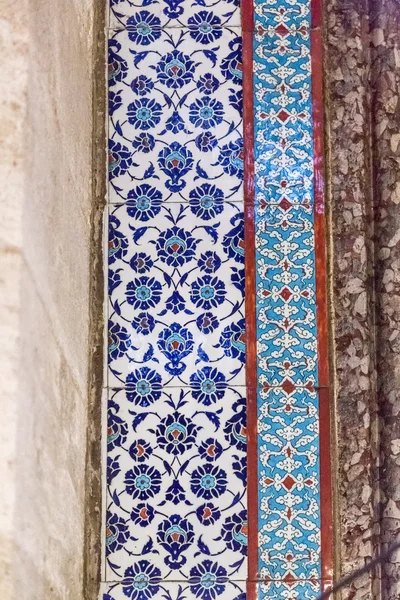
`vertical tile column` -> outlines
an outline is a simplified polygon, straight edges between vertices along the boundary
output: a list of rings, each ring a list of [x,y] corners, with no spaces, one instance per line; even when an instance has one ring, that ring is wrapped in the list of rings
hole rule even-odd
[[[104,600],[186,599],[243,598],[247,571],[246,424],[243,203],[242,57],[239,7],[232,1],[177,0],[159,1],[111,0],[109,31],[109,121],[108,288],[107,307],[109,326],[107,389],[108,426],[104,511],[105,543],[102,596]]]
[[[255,0],[253,44],[255,265],[257,358],[258,480],[258,596],[266,599],[279,598],[291,599],[315,598],[331,581],[331,509],[330,502],[329,423],[326,315],[324,216],[323,211],[321,46],[319,24],[322,11],[308,0]]]

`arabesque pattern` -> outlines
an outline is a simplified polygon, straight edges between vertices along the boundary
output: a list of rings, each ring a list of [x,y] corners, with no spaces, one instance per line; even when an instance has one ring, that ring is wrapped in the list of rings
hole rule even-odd
[[[259,496],[259,573],[263,583],[260,588],[263,598],[315,598],[321,587],[320,499],[318,385],[314,227],[314,162],[311,89],[310,2],[287,2],[258,0],[255,5],[254,68],[255,158],[255,201],[257,316]]]

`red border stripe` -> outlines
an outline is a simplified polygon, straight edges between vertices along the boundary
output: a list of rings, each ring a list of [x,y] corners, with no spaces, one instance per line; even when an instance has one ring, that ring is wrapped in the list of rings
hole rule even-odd
[[[242,0],[243,71],[243,118],[244,140],[244,191],[245,221],[245,262],[246,276],[245,280],[246,318],[246,377],[247,399],[247,445],[248,483],[247,489],[248,499],[248,571],[247,600],[257,600],[257,586],[255,582],[258,577],[258,459],[257,436],[257,381],[256,324],[256,288],[255,255],[254,187],[254,114],[253,91],[253,37],[254,23],[253,0]]]
[[[323,579],[332,579],[333,573],[333,526],[331,461],[330,442],[331,438],[330,415],[329,373],[329,351],[327,305],[326,227],[325,222],[324,197],[325,184],[324,179],[324,119],[322,58],[323,54],[323,48],[321,30],[318,28],[311,31],[312,98],[313,112],[314,160],[314,206],[316,273],[317,329],[318,349],[318,365],[319,393],[320,487],[321,535],[321,573]],[[312,14],[321,16],[320,0],[312,0],[312,7],[317,5],[317,10],[312,10]]]

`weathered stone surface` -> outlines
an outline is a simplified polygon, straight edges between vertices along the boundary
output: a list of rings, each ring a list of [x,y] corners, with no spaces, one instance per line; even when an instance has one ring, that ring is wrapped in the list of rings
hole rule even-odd
[[[2,90],[0,138],[2,150],[0,162],[2,220],[0,224],[0,339],[2,344],[0,410],[2,414],[0,480],[3,486],[0,519],[0,592],[6,600],[84,599],[84,571],[97,574],[99,560],[98,535],[85,533],[86,494],[90,490],[92,519],[96,519],[99,499],[98,479],[90,474],[90,468],[99,461],[92,445],[98,414],[94,404],[101,382],[90,361],[94,349],[99,354],[99,335],[94,339],[93,332],[101,326],[101,312],[93,297],[99,275],[101,199],[93,196],[103,192],[101,187],[93,188],[93,97],[94,59],[99,50],[93,46],[95,2],[91,0],[60,0],[56,5],[50,0],[8,2],[0,0],[0,46],[3,56],[0,86]],[[92,555],[87,559],[84,552],[90,536]],[[89,597],[94,598],[97,593],[93,585]],[[97,306],[97,314],[89,314],[92,306]]]

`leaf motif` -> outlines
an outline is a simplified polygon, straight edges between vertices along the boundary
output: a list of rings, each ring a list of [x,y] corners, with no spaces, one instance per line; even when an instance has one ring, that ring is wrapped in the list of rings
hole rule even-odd
[[[142,227],[137,229],[136,229],[134,234],[133,236],[133,240],[136,244],[137,243],[139,239],[143,236],[148,229],[148,227]]]
[[[211,50],[203,50],[204,55],[211,61],[213,66],[215,67],[217,61],[217,57],[216,52],[215,52]]]
[[[218,233],[216,229],[220,224],[218,223],[213,226],[215,227],[206,226],[204,227],[205,231],[209,234],[213,241],[216,243],[218,239]]]
[[[202,540],[202,536],[200,536],[197,543],[199,549],[201,553],[208,555],[211,555],[211,553],[208,546]]]
[[[119,121],[118,120],[115,124],[115,131],[122,137],[123,137],[123,133],[122,128]]]
[[[132,427],[135,432],[136,430],[136,429],[141,422],[144,421],[148,414],[149,413],[140,413],[142,414],[138,414],[134,419],[132,423]]]
[[[151,345],[149,345],[149,348],[145,353],[143,357],[143,362],[145,362],[149,361],[153,357],[154,351],[153,346]]]
[[[208,418],[211,423],[215,426],[215,431],[217,431],[220,425],[220,419],[216,413],[212,412],[205,412],[206,417]]]
[[[150,552],[153,548],[153,541],[150,537],[149,540],[145,545],[142,550],[142,554],[146,554]]]
[[[112,494],[112,499],[114,503],[117,507],[120,507],[120,501],[117,493],[115,489]]]
[[[150,167],[147,168],[143,176],[143,179],[147,179],[153,176],[155,171],[154,165],[151,163],[150,162]]]

